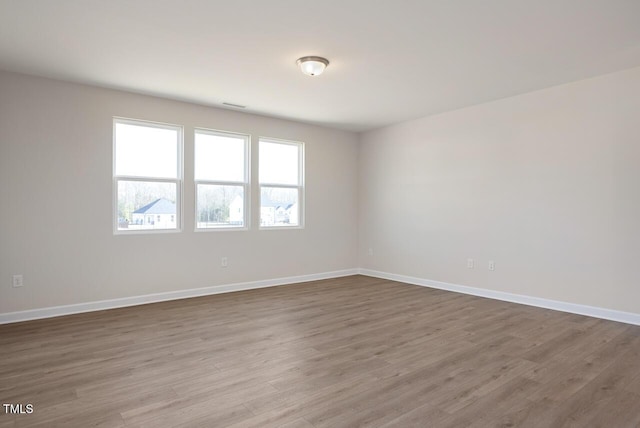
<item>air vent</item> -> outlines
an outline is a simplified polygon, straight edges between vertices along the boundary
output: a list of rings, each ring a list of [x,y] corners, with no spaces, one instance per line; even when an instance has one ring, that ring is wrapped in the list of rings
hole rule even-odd
[[[247,106],[241,105],[225,102],[222,103],[222,104],[227,106],[236,108],[245,109],[246,107]]]

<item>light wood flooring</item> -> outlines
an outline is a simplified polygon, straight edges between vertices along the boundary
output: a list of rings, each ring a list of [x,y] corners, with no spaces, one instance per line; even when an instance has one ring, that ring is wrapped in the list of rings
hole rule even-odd
[[[0,402],[33,404],[33,414],[6,415],[0,407],[0,428],[11,427],[316,427],[640,427],[640,327],[361,276],[351,277],[197,298],[0,326]]]

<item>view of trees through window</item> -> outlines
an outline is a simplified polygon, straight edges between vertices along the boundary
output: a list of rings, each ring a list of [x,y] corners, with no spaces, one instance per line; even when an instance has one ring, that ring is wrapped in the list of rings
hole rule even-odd
[[[244,222],[244,190],[242,186],[217,185],[203,184],[197,186],[197,228],[207,228],[221,226],[242,226]]]

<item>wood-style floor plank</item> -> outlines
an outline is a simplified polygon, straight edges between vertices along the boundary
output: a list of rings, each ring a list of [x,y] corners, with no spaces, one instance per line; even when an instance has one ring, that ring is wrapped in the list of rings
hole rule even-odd
[[[0,399],[2,403],[33,404],[33,414],[0,414],[0,427],[284,427],[289,428],[332,427],[640,427],[640,327],[361,276],[343,278],[139,306],[0,326]]]

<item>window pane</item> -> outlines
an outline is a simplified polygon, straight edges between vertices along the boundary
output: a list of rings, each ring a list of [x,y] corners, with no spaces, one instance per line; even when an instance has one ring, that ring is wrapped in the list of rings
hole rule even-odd
[[[261,197],[260,220],[261,226],[299,226],[299,212],[298,189],[269,187],[261,187]]]
[[[244,190],[243,186],[215,185],[200,184],[197,187],[197,228],[236,227],[244,227]]]
[[[245,156],[246,138],[241,136],[221,135],[214,135],[202,132],[195,132],[195,180],[226,181],[245,182]]]
[[[295,144],[285,144],[262,141],[260,141],[259,156],[259,181],[262,183],[272,184],[299,185],[299,154],[300,146]]]
[[[177,229],[176,188],[176,183],[143,182],[139,181],[118,181],[118,230]]]
[[[141,177],[178,178],[178,162],[179,130],[121,123],[115,124],[116,141],[115,145],[116,159],[115,174]]]

